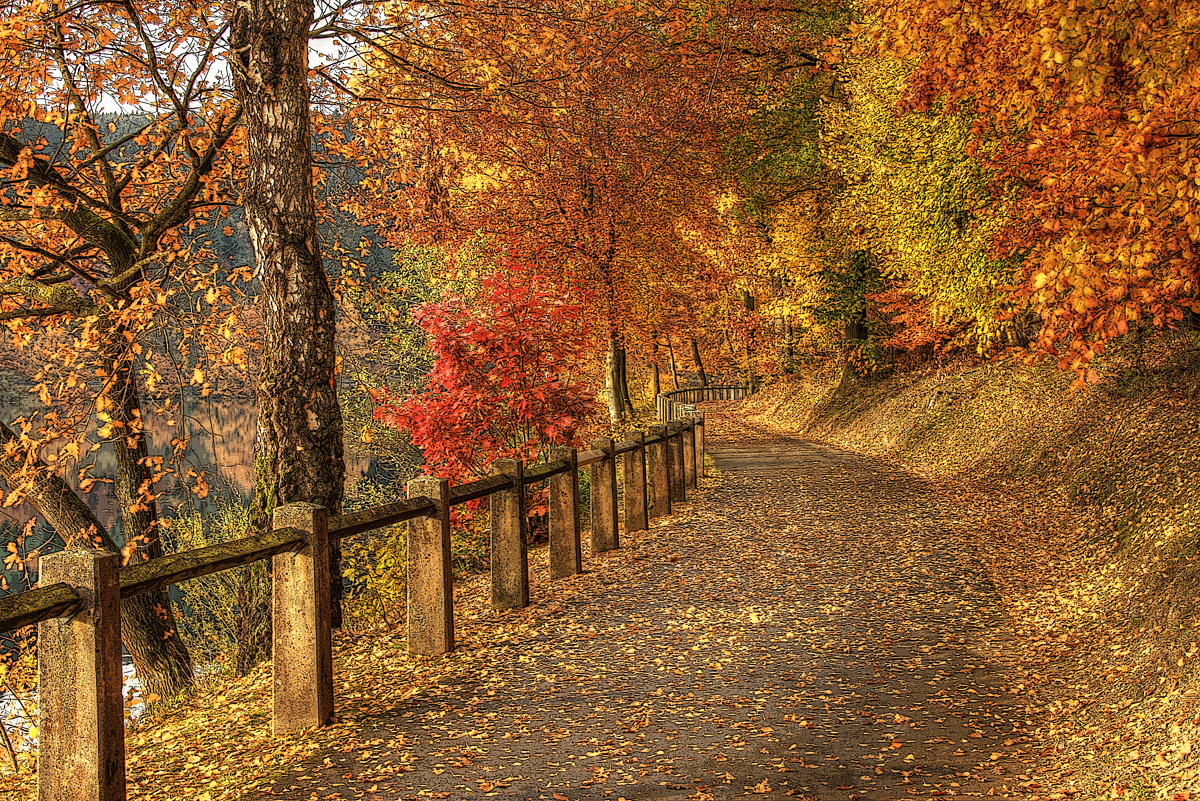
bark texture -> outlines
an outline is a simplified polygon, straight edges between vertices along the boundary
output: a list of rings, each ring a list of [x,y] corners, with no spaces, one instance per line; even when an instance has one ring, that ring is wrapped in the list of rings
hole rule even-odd
[[[264,356],[257,389],[259,416],[256,444],[255,512],[264,525],[274,507],[301,500],[327,507],[332,515],[340,511],[344,482],[343,425],[336,392],[334,299],[319,249],[313,188],[307,50],[314,9],[311,0],[240,0],[233,17],[231,69],[247,128],[247,169],[243,205],[255,252],[264,327]],[[330,547],[333,626],[341,624],[340,549]],[[251,576],[246,601],[251,606],[264,595],[262,575]],[[262,640],[262,620],[249,622],[247,634],[258,641],[244,643],[247,649],[270,645]]]
[[[661,380],[659,360],[659,351],[658,332],[653,332],[651,340],[651,396],[656,404],[657,398],[661,391]]]
[[[673,342],[668,336],[667,345],[669,358],[669,362],[674,390],[679,390],[680,388],[677,365],[676,362]]]
[[[629,389],[627,348],[623,342],[618,345],[617,351],[618,359],[618,373],[621,399],[623,406],[623,413],[626,419],[633,420],[635,412]]]
[[[122,601],[122,639],[147,690],[164,698],[172,698],[195,683],[194,672],[190,654],[179,635],[167,590],[163,588]],[[120,549],[85,503],[58,474],[19,445],[19,437],[7,426],[0,422],[0,442],[5,450],[0,462],[0,471],[10,488],[20,487],[25,498],[39,510],[48,523],[67,542],[89,543],[94,547],[118,553]],[[161,556],[161,541],[157,546]]]
[[[618,347],[615,338],[610,338],[607,343],[605,366],[605,400],[609,415],[610,423],[615,426],[620,423],[622,414],[622,405],[620,384]]]
[[[697,341],[695,337],[690,337],[690,342],[692,359],[697,371],[701,387],[708,387],[708,378],[703,363]]]

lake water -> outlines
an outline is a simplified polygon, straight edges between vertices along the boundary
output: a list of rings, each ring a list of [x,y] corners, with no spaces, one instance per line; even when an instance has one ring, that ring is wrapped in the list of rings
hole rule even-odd
[[[175,427],[168,425],[165,419],[147,415],[148,450],[151,455],[170,457],[172,439],[187,438],[188,445],[180,461],[180,472],[202,474],[210,489],[203,498],[170,475],[155,489],[160,492],[159,511],[164,518],[196,512],[209,517],[223,504],[248,501],[254,485],[254,442],[258,411],[252,398],[188,399]],[[347,489],[363,479],[386,486],[394,485],[397,500],[403,491],[389,469],[372,459],[348,454],[345,458]],[[110,483],[98,482],[83,496],[102,524],[120,541],[120,511]],[[30,520],[41,521],[36,511],[26,504],[0,509],[0,524],[9,529],[23,530]],[[9,388],[0,409],[7,423],[34,410],[25,397]],[[8,693],[0,694],[0,719],[9,727],[30,725],[22,717],[20,707]],[[110,447],[97,451],[92,476],[111,479],[115,474],[115,459]],[[124,658],[125,690],[137,694],[139,686],[128,656]],[[26,577],[18,570],[0,570],[11,589],[20,589]],[[35,534],[27,544],[30,550],[36,548],[39,540]],[[73,487],[79,487],[75,476],[66,476]],[[50,533],[41,526],[42,537]],[[132,708],[135,716],[141,705]]]
[[[175,472],[165,476],[157,487],[159,512],[164,518],[195,513],[207,518],[228,502],[248,502],[254,486],[254,441],[257,423],[257,404],[250,398],[186,398],[180,414],[174,415],[175,425],[168,425],[168,418],[146,414],[146,428],[149,455],[163,457]],[[122,541],[119,508],[111,482],[98,481],[83,495],[92,511],[118,542]],[[345,455],[345,482],[348,489],[363,478],[383,484],[393,483],[389,471],[370,457]],[[24,529],[28,521],[41,518],[28,503],[0,509],[0,526],[12,532]],[[89,474],[101,479],[112,479],[117,471],[112,447],[103,447],[94,454],[95,466]],[[8,422],[35,409],[19,393],[11,393],[4,401],[16,397],[23,405],[0,404],[0,413],[5,414]],[[0,571],[13,590],[21,586],[23,577],[15,570]],[[173,440],[186,440],[187,446],[172,466],[170,462]],[[28,551],[35,551],[48,530],[40,527],[26,546]],[[75,489],[80,485],[73,469],[65,477]],[[396,498],[401,497],[402,489],[397,483]],[[208,489],[197,493],[202,482]]]
[[[12,741],[26,741],[24,747],[28,748],[28,742],[25,736],[36,722],[29,719],[25,713],[25,708],[8,692],[0,694],[0,725],[4,726]],[[123,696],[129,699],[131,691],[135,702],[127,709],[131,719],[136,719],[144,710],[144,705],[139,701],[141,688],[140,682],[136,676],[131,658],[127,654],[123,654],[122,662],[123,676]],[[4,740],[0,737],[0,747]]]

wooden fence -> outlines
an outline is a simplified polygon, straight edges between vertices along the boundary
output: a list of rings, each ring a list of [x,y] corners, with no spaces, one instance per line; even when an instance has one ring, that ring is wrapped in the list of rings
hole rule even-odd
[[[276,734],[329,723],[334,713],[328,550],[330,541],[408,521],[408,650],[432,657],[454,650],[449,508],[485,496],[490,499],[492,607],[500,611],[529,605],[525,486],[542,481],[549,482],[550,573],[553,580],[583,572],[578,469],[590,469],[592,554],[619,548],[619,520],[626,532],[645,530],[653,518],[669,515],[704,472],[704,422],[702,413],[684,405],[742,396],[743,388],[722,386],[660,394],[659,423],[619,444],[608,438],[595,439],[590,450],[555,448],[548,463],[527,466],[515,460],[497,460],[490,477],[451,488],[445,479],[422,477],[408,482],[407,499],[347,515],[329,516],[325,508],[301,502],[276,509],[270,531],[121,568],[119,554],[95,550],[70,550],[42,557],[38,589],[0,598],[0,632],[38,623],[39,716],[38,801],[121,801],[126,798],[120,600],[164,586],[271,558],[273,585],[273,721]],[[622,458],[623,493],[617,492],[616,459]]]
[[[731,400],[741,400],[751,393],[745,385],[721,385],[716,386],[682,389],[659,393],[656,399],[656,408],[657,418],[661,421],[683,420],[686,416],[687,407],[702,401]]]

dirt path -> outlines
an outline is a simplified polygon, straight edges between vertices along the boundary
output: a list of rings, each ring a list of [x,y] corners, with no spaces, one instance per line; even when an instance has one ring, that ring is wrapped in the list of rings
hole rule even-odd
[[[1003,670],[983,657],[984,646],[1003,625],[993,584],[963,548],[958,521],[923,481],[869,458],[764,432],[714,408],[709,411],[710,452],[725,476],[709,480],[692,503],[608,560],[588,561],[590,571],[549,613],[513,629],[512,638],[474,654],[450,680],[364,721],[361,736],[311,761],[274,786],[283,798],[471,798],[486,796],[537,799],[723,799],[732,798],[883,799],[961,795],[1007,795],[1029,780],[1010,756],[1022,745],[1022,710],[1012,705]]]

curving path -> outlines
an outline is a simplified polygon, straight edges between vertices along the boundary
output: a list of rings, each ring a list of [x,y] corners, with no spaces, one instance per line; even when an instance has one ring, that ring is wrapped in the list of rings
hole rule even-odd
[[[275,785],[274,794],[288,798],[359,798],[694,799],[763,798],[854,799],[1007,795],[1028,779],[1011,756],[1022,742],[1023,710],[1013,705],[1003,672],[982,655],[1004,626],[995,589],[965,544],[968,536],[931,486],[878,460],[757,429],[713,404],[708,406],[709,452],[725,476],[708,480],[682,514],[657,524],[613,559],[590,563],[589,590],[567,594],[559,609],[527,625],[502,647],[490,647],[454,678],[372,720],[353,744],[321,755]]]

